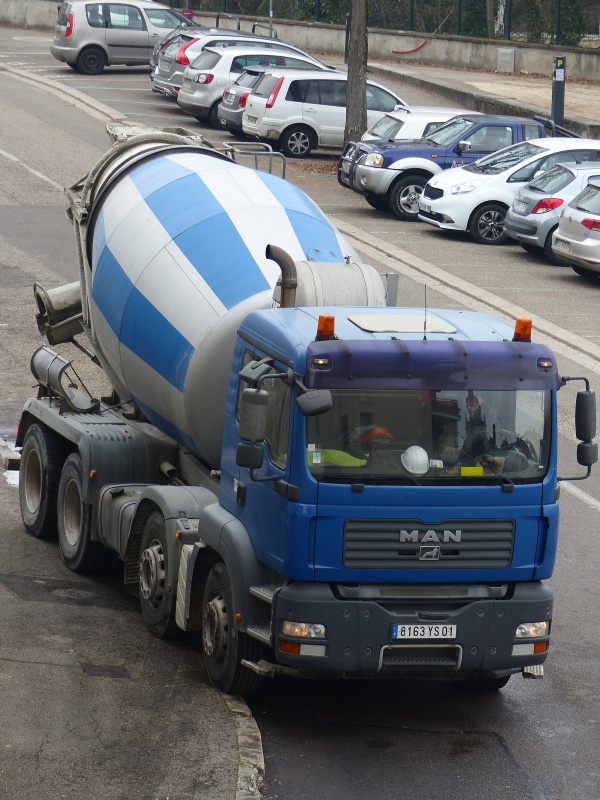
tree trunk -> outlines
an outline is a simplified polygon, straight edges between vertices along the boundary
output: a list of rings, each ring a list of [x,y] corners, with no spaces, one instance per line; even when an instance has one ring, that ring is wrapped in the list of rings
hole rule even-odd
[[[348,49],[348,79],[346,101],[346,122],[344,138],[344,145],[349,141],[357,141],[367,128],[366,85],[368,50],[367,20],[368,10],[368,0],[352,0]]]

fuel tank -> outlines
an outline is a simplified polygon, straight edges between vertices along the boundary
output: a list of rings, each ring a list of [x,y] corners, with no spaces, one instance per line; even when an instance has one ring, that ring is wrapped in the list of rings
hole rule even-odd
[[[81,248],[85,249],[91,277],[81,276],[86,282],[88,325],[96,353],[122,401],[132,399],[148,420],[214,468],[219,467],[225,402],[234,344],[239,324],[251,311],[272,306],[274,288],[281,274],[279,266],[266,256],[267,245],[283,248],[294,261],[354,265],[372,281],[380,284],[373,304],[384,305],[381,280],[362,265],[355,251],[308,196],[286,180],[189,147],[145,147],[141,145],[99,172],[88,181],[89,215]],[[335,305],[335,289],[330,287],[324,300]]]

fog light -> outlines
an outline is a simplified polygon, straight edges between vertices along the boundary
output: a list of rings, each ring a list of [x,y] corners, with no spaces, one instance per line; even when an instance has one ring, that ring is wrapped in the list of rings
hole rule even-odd
[[[542,621],[538,622],[533,622],[523,623],[518,626],[516,630],[515,638],[520,639],[524,639],[544,637],[548,635],[549,624],[548,621]]]
[[[296,622],[296,621],[283,620],[281,626],[281,633],[286,636],[300,637],[304,639],[310,638],[313,639],[324,639],[326,636],[325,626],[321,624]]]

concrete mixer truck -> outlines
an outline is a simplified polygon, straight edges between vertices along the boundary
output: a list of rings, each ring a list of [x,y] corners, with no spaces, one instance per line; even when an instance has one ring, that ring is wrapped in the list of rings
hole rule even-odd
[[[124,582],[138,594],[145,626],[158,638],[182,631],[199,631],[210,681],[227,693],[249,693],[273,675],[454,679],[473,689],[496,690],[515,673],[541,678],[550,640],[554,594],[544,581],[552,575],[558,538],[557,391],[569,380],[583,381],[576,403],[577,459],[586,478],[597,458],[594,395],[585,379],[560,377],[553,352],[533,339],[527,319],[511,324],[479,312],[389,306],[384,283],[304,193],[279,177],[239,164],[210,146],[181,135],[156,132],[116,143],[83,180],[67,191],[79,257],[80,281],[61,288],[35,287],[38,326],[46,341],[30,359],[39,392],[25,402],[16,441],[21,450],[19,493],[24,528],[35,538],[56,535],[65,566],[77,572],[100,570],[110,549],[122,559]],[[62,351],[74,344],[101,369],[112,387],[105,396],[91,397]]]

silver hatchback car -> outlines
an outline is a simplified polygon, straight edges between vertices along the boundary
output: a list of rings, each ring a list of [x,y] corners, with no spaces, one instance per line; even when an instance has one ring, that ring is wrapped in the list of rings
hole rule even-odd
[[[105,2],[90,2],[86,0],[70,0],[59,5],[57,22],[55,28],[55,38],[50,47],[51,54],[58,60],[88,75],[100,74],[107,65],[147,65],[156,42],[165,37],[168,32],[190,22],[185,16],[167,6],[156,3],[151,0],[128,0],[119,3]]]
[[[587,185],[567,206],[561,214],[558,228],[553,235],[552,245],[553,249],[560,258],[568,263],[575,272],[583,277],[593,277],[598,278],[600,274],[600,181],[596,181]]]

